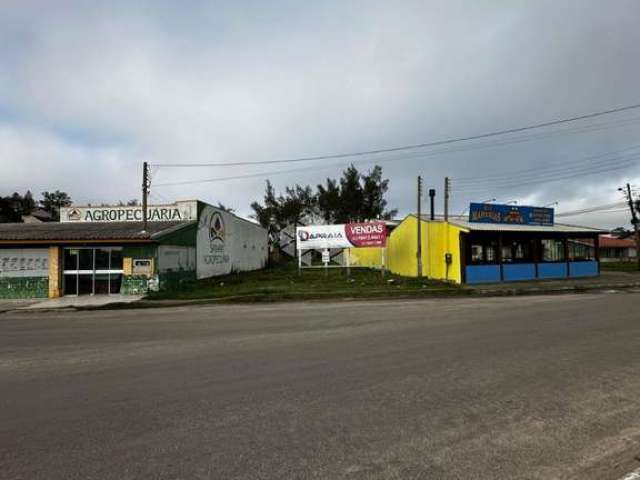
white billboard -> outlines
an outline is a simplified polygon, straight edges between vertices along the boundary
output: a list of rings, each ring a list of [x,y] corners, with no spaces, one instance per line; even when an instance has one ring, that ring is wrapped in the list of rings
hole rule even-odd
[[[382,221],[373,221],[371,222],[353,223],[333,225],[318,225],[297,227],[296,232],[297,246],[297,250],[318,249],[352,248],[375,247],[384,247],[386,244],[386,224]]]
[[[48,277],[48,249],[33,249],[0,249],[0,277]]]
[[[105,206],[99,207],[77,206],[61,208],[60,222],[66,223],[91,222],[139,222],[143,221],[143,214],[141,206]],[[189,221],[197,219],[197,201],[182,201],[171,204],[159,205],[148,205],[147,210],[147,220],[150,222],[169,221]]]
[[[200,216],[197,235],[197,278],[204,278],[228,274],[232,272],[257,270],[265,267],[268,259],[268,232],[261,226],[235,216],[229,213],[211,206],[206,206]]]

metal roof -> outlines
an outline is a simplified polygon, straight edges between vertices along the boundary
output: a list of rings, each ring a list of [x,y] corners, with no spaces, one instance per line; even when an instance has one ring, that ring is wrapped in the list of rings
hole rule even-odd
[[[520,225],[491,223],[469,222],[467,217],[453,216],[449,216],[449,222],[456,226],[469,231],[485,231],[508,232],[570,233],[588,233],[599,234],[604,233],[607,231],[595,228],[556,223],[552,226]],[[426,221],[430,221],[429,215],[421,215],[422,220]],[[435,221],[443,221],[441,216]]]
[[[38,223],[10,223],[0,224],[0,242],[5,243],[14,242],[18,243],[24,241],[45,243],[50,242],[73,241],[116,241],[120,240],[133,241],[151,241],[189,225],[194,225],[196,221],[186,222],[148,222],[146,232],[142,232],[143,222],[91,222],[69,223],[54,222]]]

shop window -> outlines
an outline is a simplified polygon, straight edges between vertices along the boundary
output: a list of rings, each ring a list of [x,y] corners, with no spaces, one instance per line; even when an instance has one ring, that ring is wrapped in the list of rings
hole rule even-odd
[[[110,249],[106,248],[95,249],[95,270],[109,270],[109,263]]]
[[[541,242],[541,262],[565,262],[564,242],[562,240],[548,239],[542,239]]]
[[[483,246],[475,244],[471,246],[471,263],[475,263],[475,264],[484,262]]]
[[[123,268],[123,260],[122,249],[118,248],[115,248],[111,249],[111,267],[109,267],[113,270],[122,270]]]
[[[569,261],[575,262],[584,261],[591,261],[595,260],[595,247],[594,240],[590,239],[568,239]]]
[[[78,269],[78,265],[79,249],[64,249],[64,270],[74,270],[74,271]]]
[[[471,244],[470,257],[467,259],[469,264],[493,264],[497,263],[497,241],[484,241],[477,241]]]
[[[82,248],[84,249],[79,249],[79,270],[90,271],[94,269],[94,249],[86,249]]]
[[[532,263],[533,261],[532,250],[530,241],[512,241],[502,247],[502,259],[503,263]]]

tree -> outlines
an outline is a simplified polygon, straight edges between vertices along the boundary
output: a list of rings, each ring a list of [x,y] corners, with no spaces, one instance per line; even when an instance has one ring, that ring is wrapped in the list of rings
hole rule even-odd
[[[256,219],[264,228],[268,228],[272,221],[276,221],[279,216],[280,205],[271,182],[267,179],[266,183],[265,194],[263,200],[264,204],[255,201],[250,205],[254,212],[252,218]]]
[[[318,184],[315,194],[310,186],[302,186],[298,184],[286,188],[284,194],[277,195],[271,183],[267,181],[263,203],[253,202],[251,206],[254,212],[253,217],[267,229],[273,222],[281,228],[288,225],[297,226],[301,224],[308,224],[319,218],[326,223],[345,223],[390,218],[396,214],[398,210],[387,210],[387,202],[384,197],[388,189],[389,181],[382,178],[382,168],[377,166],[365,174],[361,173],[352,165],[343,172],[339,180],[327,178],[324,185]]]
[[[328,223],[343,223],[392,218],[398,210],[386,210],[387,202],[384,197],[388,189],[389,180],[382,178],[382,170],[381,166],[376,166],[366,174],[361,174],[352,164],[343,174],[339,182],[328,178],[325,186],[317,185],[318,208],[321,218]]]
[[[231,213],[233,214],[235,211],[235,209],[231,208],[226,206],[220,202],[217,202],[216,208],[226,212]]]
[[[49,191],[42,192],[42,200],[40,200],[40,207],[51,214],[53,219],[59,220],[60,216],[60,208],[72,205],[72,200],[68,194],[57,189],[55,192],[47,192]]]

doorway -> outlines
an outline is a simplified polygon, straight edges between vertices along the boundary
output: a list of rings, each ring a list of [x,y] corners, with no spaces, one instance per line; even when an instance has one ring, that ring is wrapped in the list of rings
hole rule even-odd
[[[79,247],[75,248],[64,248],[64,258],[63,281],[64,295],[74,295],[115,294],[120,293],[123,272],[122,247]]]

